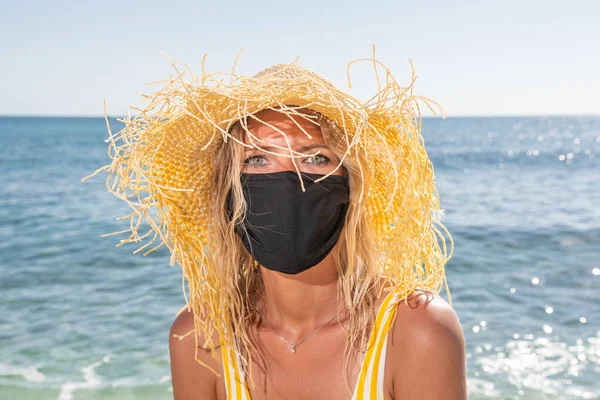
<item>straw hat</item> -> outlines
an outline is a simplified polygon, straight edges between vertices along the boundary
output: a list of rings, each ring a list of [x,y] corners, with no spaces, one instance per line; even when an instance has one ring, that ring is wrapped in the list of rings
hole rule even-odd
[[[365,162],[361,166],[364,182],[359,201],[366,210],[371,231],[374,235],[380,260],[380,272],[393,286],[403,290],[420,287],[438,293],[445,283],[444,265],[451,256],[453,244],[450,235],[439,220],[441,214],[434,179],[434,170],[424,147],[418,101],[441,110],[437,104],[423,97],[413,95],[414,71],[410,85],[401,87],[387,68],[373,57],[350,62],[348,72],[354,62],[369,62],[374,68],[378,87],[372,99],[362,101],[338,89],[327,80],[303,67],[296,61],[271,67],[252,77],[226,73],[210,73],[205,70],[203,59],[201,75],[194,75],[186,65],[173,62],[176,74],[164,82],[163,89],[145,97],[147,107],[135,110],[138,116],[124,119],[125,128],[115,134],[109,133],[109,155],[113,162],[91,174],[108,171],[107,186],[109,191],[131,205],[132,213],[122,218],[130,221],[129,229],[117,233],[131,233],[119,244],[147,241],[135,252],[144,250],[146,254],[165,244],[172,253],[171,264],[178,262],[190,287],[198,289],[189,301],[199,301],[217,288],[210,287],[214,281],[211,257],[213,242],[210,208],[213,204],[215,155],[219,145],[243,145],[229,133],[234,123],[269,107],[292,115],[300,108],[311,110],[324,116],[342,131],[347,157],[358,157]],[[452,245],[447,249],[444,233]],[[206,284],[211,290],[197,288]],[[146,222],[146,231],[140,231]]]

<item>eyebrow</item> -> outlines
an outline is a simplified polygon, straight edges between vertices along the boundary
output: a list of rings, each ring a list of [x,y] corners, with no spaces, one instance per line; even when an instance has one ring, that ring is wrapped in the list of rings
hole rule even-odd
[[[318,149],[323,149],[330,150],[324,143],[313,143],[313,144],[301,146],[297,148],[291,148],[295,151],[301,153],[307,153],[313,150]],[[260,146],[260,149],[254,148],[245,148],[245,152],[253,151],[262,149],[263,150],[273,152],[280,150],[279,148],[270,146]]]

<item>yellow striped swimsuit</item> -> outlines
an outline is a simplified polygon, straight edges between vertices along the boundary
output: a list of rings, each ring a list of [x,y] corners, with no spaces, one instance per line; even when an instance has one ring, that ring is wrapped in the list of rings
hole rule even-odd
[[[351,400],[384,400],[383,391],[387,342],[387,334],[396,314],[398,293],[390,292],[383,301],[377,314],[376,321],[370,336],[369,343],[354,392]],[[251,400],[241,365],[233,350],[221,345],[227,400]]]

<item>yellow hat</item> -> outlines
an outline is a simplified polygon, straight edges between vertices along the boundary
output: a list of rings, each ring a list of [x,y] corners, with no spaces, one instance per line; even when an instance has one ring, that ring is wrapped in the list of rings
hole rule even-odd
[[[236,122],[269,108],[292,114],[301,108],[319,113],[339,127],[345,141],[346,156],[359,159],[363,183],[358,201],[365,210],[370,231],[374,236],[380,263],[374,267],[393,288],[405,291],[421,288],[438,293],[445,283],[444,265],[451,256],[453,245],[451,236],[439,221],[440,211],[433,168],[424,147],[418,101],[441,110],[437,104],[423,97],[413,95],[414,71],[411,83],[405,87],[400,86],[386,67],[373,57],[349,63],[348,72],[354,62],[368,62],[374,66],[378,88],[371,100],[362,101],[340,90],[320,76],[302,67],[297,61],[268,68],[253,77],[239,76],[234,73],[208,73],[204,68],[198,77],[187,67],[173,62],[176,75],[163,82],[164,88],[146,97],[147,105],[133,118],[125,118],[125,128],[115,134],[109,133],[109,153],[112,163],[96,171],[93,175],[103,170],[108,172],[107,185],[109,191],[128,203],[134,211],[125,218],[130,220],[129,237],[119,243],[147,241],[136,251],[145,250],[144,255],[165,244],[171,252],[171,264],[177,262],[182,268],[190,290],[189,303],[208,302],[220,295],[211,254],[214,249],[211,207],[215,207],[213,195],[216,151],[222,145],[243,145],[229,132]],[[210,309],[206,312],[215,319],[219,309]],[[139,232],[144,221],[149,225],[149,231]],[[450,240],[451,247],[447,248],[444,233]],[[221,334],[225,328],[215,327]]]

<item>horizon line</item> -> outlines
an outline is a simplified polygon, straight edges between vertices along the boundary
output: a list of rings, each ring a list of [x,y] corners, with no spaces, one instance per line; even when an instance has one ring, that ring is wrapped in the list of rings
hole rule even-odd
[[[588,114],[584,113],[580,114],[570,113],[565,114],[458,114],[446,116],[445,118],[440,115],[430,115],[420,116],[424,119],[441,119],[464,118],[529,118],[552,117],[600,117],[600,114]],[[95,119],[99,118],[104,119],[105,115],[86,115],[50,114],[0,114],[0,118],[50,118]],[[107,115],[106,117],[110,119],[121,119],[127,117],[124,115]]]

